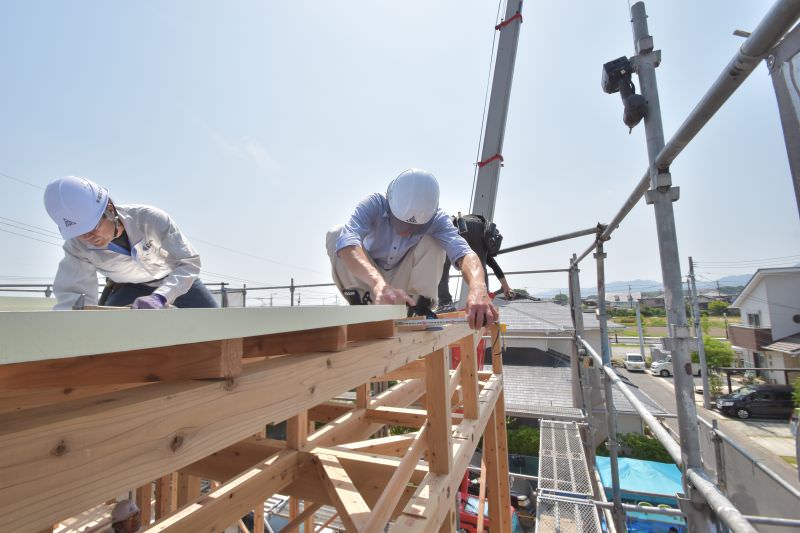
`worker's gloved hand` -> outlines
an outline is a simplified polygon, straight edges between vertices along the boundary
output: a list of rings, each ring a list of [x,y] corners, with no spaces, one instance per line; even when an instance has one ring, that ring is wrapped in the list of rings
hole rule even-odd
[[[132,305],[132,309],[163,309],[166,304],[166,298],[160,294],[153,294],[137,298]]]

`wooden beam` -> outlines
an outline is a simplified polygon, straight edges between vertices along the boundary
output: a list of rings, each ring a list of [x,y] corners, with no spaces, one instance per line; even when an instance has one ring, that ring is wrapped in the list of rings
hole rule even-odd
[[[374,506],[365,527],[364,531],[383,531],[398,503],[405,489],[427,446],[427,428],[424,424],[421,430],[417,432],[406,455],[390,479],[377,502]]]
[[[485,458],[482,454],[481,461],[481,469],[479,479],[479,490],[477,512],[476,530],[481,532],[484,531],[485,508],[486,502],[486,463]]]
[[[244,338],[244,357],[248,358],[287,354],[296,354],[312,352],[338,352],[345,348],[347,341],[347,326],[335,326],[333,327],[323,328],[250,337]]]
[[[385,320],[375,322],[355,324],[349,324],[347,327],[347,338],[348,342],[357,342],[367,340],[390,338],[397,336],[397,329],[394,320]]]
[[[418,359],[400,368],[386,374],[375,377],[370,380],[372,382],[379,382],[410,379],[424,379],[425,373],[425,364],[423,359]]]
[[[425,357],[426,373],[426,404],[428,411],[429,428],[427,434],[428,438],[429,460],[431,471],[438,474],[448,474],[452,466],[451,447],[451,422],[450,395],[448,390],[449,380],[449,373],[446,367],[445,350],[439,349]]]
[[[187,474],[219,481],[224,481],[233,477],[285,448],[283,446],[277,447],[264,441],[256,441],[248,439],[223,449],[184,467],[181,471]]]
[[[183,381],[188,379],[229,378],[237,377],[242,371],[241,354],[242,339],[227,340],[107,354],[0,365],[0,389],[66,388],[83,386],[166,381]]]
[[[281,530],[281,533],[293,533],[297,531],[300,525],[307,521],[307,519],[313,519],[314,514],[323,506],[321,504],[304,501],[304,507],[302,512],[293,519],[288,522]],[[304,529],[304,532],[310,532],[310,529]]]
[[[333,455],[323,454],[317,454],[311,461],[319,465],[320,478],[329,496],[333,501],[342,521],[347,529],[355,532],[368,531],[365,527],[370,515],[370,509],[337,458]]]
[[[500,505],[502,509],[508,509],[511,504],[510,496],[509,475],[508,450],[504,398],[504,391],[500,391],[497,404],[495,410],[495,429],[497,444],[498,469],[499,483],[498,491],[500,495]],[[501,513],[501,531],[506,532],[511,532],[511,519],[509,513]]]
[[[439,529],[439,533],[456,533],[456,521],[455,517],[456,517],[454,509],[451,508],[447,513]],[[480,528],[478,531],[482,531]]]
[[[280,357],[257,362],[247,366],[240,377],[230,382],[179,382],[161,383],[64,403],[0,415],[0,517],[0,531],[41,527],[86,509],[110,495],[122,492],[185,466],[261,431],[264,424],[284,420],[368,380],[370,376],[388,372],[470,333],[465,325],[450,325],[442,331],[402,334],[394,339],[363,342],[337,354],[309,354],[300,358]],[[413,387],[400,392],[416,399],[419,395]],[[356,422],[356,427],[369,429],[370,423]],[[303,376],[303,387],[298,390],[298,376]],[[339,437],[333,445],[350,440]]]
[[[415,438],[415,434],[404,434],[349,443],[341,444],[340,448],[369,453],[399,457],[403,457],[407,452],[408,448]]]
[[[265,533],[266,529],[266,523],[264,513],[264,500],[260,500],[255,503],[254,510],[253,533]]]
[[[299,467],[299,453],[294,450],[284,450],[239,475],[225,484],[144,531],[152,533],[159,532],[184,532],[189,533],[220,532],[250,511],[254,501],[263,500],[292,482]]]
[[[478,377],[477,360],[475,347],[474,336],[470,336],[463,339],[457,343],[461,351],[460,376],[461,391],[463,398],[463,410],[465,418],[475,419],[478,415]]]
[[[19,411],[36,407],[55,404],[77,399],[89,397],[146,385],[133,383],[135,384],[128,384],[101,385],[77,387],[59,387],[49,388],[0,390],[0,413]]]
[[[366,417],[370,422],[416,428],[422,427],[427,421],[428,412],[420,409],[382,406],[372,409],[366,409]],[[464,416],[460,414],[451,414],[451,423],[457,424]]]
[[[327,423],[341,416],[352,409],[354,405],[345,403],[329,401],[315,406],[308,410],[308,416],[309,420]]]

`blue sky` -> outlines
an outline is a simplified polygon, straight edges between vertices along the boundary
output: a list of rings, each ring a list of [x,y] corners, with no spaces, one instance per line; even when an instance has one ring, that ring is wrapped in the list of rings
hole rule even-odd
[[[471,1],[368,1],[216,2],[205,1],[77,2],[7,0],[0,5],[0,65],[5,79],[0,90],[0,223],[0,283],[51,280],[62,253],[54,238],[11,227],[10,220],[55,231],[42,206],[43,186],[57,175],[83,175],[108,187],[117,203],[149,203],[169,212],[202,254],[205,280],[257,285],[330,282],[323,236],[329,227],[344,221],[362,196],[384,189],[393,176],[413,165],[431,170],[440,180],[445,211],[468,211],[498,3]],[[599,89],[602,63],[633,52],[627,1],[526,2],[525,3],[495,217],[508,246],[585,228],[611,219],[648,166],[643,125],[629,135],[621,120],[621,101]],[[691,254],[700,263],[796,256],[800,253],[800,229],[774,93],[763,64],[672,166],[673,180],[681,189],[681,200],[674,205],[683,271]],[[752,0],[654,0],[647,3],[650,28],[663,59],[658,76],[665,134],[668,139],[743,42],[732,31],[753,29],[772,3]],[[661,279],[652,208],[641,201],[608,244],[607,280]],[[581,253],[591,241],[587,238],[501,257],[506,271],[566,267],[571,253]],[[536,290],[567,286],[564,275],[511,277],[511,285]],[[752,264],[733,264],[699,271],[707,278],[744,273]],[[332,302],[333,289],[306,290],[304,303]],[[582,286],[594,284],[594,265],[584,263]],[[282,292],[275,303],[288,301]]]

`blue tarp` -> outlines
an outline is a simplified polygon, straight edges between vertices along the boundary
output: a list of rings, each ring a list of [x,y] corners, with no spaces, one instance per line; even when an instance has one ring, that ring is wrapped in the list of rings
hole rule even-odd
[[[644,493],[660,495],[675,499],[677,493],[682,492],[681,475],[680,471],[676,465],[672,464],[620,457],[618,459],[620,486],[622,491],[630,493]],[[612,484],[610,462],[608,457],[596,456],[596,464],[604,487],[610,489]]]

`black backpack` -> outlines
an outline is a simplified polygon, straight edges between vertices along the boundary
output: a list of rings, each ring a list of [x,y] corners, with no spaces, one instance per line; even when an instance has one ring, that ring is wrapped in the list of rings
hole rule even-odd
[[[460,234],[467,242],[474,251],[486,250],[488,257],[495,257],[500,250],[503,238],[496,225],[492,222],[487,222],[483,215],[469,214],[459,217],[454,217],[454,223],[458,229]]]

